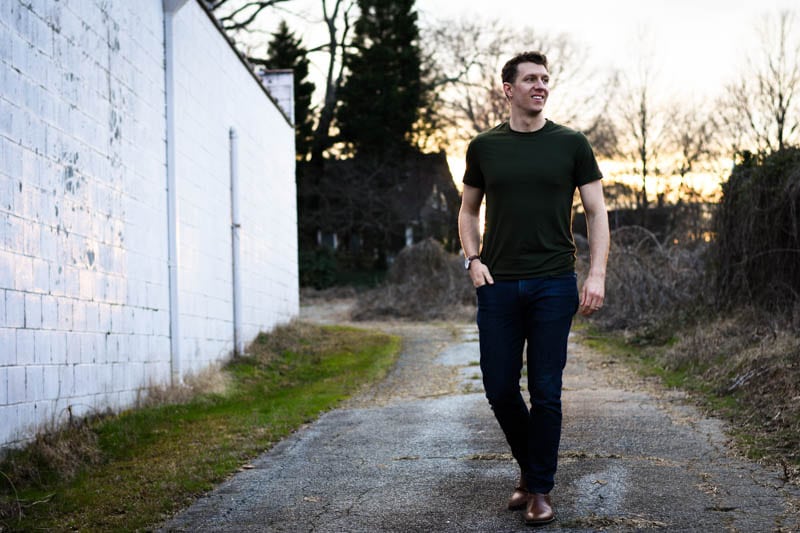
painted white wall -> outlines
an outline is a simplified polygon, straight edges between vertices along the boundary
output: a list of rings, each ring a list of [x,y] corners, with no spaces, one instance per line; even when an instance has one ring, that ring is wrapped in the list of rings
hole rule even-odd
[[[146,386],[170,382],[170,339],[167,243],[164,51],[164,18],[161,0],[103,2],[88,0],[3,0],[0,4],[0,448],[24,442],[43,427],[73,414],[130,406]],[[178,202],[179,292],[183,371],[188,374],[229,356],[233,344],[231,268],[231,230],[228,132],[232,126],[238,132],[242,219],[243,307],[246,340],[298,314],[298,291],[293,130],[197,2],[190,0],[175,16],[176,158]]]

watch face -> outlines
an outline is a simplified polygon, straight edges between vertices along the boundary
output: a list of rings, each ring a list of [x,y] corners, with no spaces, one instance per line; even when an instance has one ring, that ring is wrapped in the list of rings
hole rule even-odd
[[[466,258],[464,261],[464,266],[466,270],[469,270],[470,263],[471,263],[470,259]]]

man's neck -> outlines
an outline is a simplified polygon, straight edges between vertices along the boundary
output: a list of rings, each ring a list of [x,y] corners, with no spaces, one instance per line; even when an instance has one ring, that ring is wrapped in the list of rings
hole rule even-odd
[[[532,116],[516,114],[512,112],[509,119],[509,126],[513,131],[522,132],[534,132],[544,127],[546,123],[546,120],[542,112]]]

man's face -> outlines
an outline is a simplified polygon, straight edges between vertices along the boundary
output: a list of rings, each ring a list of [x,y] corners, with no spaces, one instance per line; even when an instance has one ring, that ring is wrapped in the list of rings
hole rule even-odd
[[[514,83],[503,83],[504,91],[512,107],[526,114],[536,115],[542,112],[549,94],[549,74],[546,68],[542,65],[530,62],[522,62],[517,67],[517,75]]]

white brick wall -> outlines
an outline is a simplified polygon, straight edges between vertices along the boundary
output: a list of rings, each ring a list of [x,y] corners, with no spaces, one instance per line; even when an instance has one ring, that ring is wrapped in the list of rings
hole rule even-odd
[[[77,415],[108,407],[119,408],[132,404],[147,385],[169,382],[171,370],[166,179],[164,51],[164,19],[161,0],[123,1],[77,0],[4,0],[0,2],[0,448],[26,441],[40,428],[65,418],[67,410]],[[233,346],[229,150],[228,130],[235,128],[239,136],[242,282],[245,339],[293,317],[298,310],[293,130],[240,61],[196,0],[191,0],[175,15],[176,161],[179,225],[179,305],[183,372],[190,373],[228,356]]]

